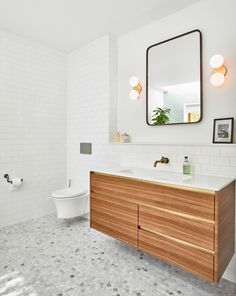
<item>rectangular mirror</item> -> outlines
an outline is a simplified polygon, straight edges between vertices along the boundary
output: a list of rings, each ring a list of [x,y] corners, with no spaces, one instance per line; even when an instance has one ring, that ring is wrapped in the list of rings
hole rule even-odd
[[[152,126],[161,125],[198,123],[202,118],[202,49],[201,32],[197,30],[189,32],[150,46],[147,50],[146,57],[146,116],[147,124]]]

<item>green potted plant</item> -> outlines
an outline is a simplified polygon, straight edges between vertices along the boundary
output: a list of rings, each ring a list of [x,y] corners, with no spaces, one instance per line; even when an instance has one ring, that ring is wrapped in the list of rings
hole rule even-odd
[[[157,108],[153,110],[154,114],[152,119],[153,124],[156,125],[169,123],[169,116],[168,116],[170,113],[171,109],[169,108],[163,108],[157,107]]]

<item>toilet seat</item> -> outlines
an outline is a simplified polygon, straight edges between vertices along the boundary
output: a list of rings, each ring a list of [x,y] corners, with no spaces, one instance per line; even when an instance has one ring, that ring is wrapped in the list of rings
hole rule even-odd
[[[57,190],[52,193],[52,198],[60,199],[76,197],[85,195],[86,193],[87,195],[87,190],[82,189],[78,188],[73,188],[69,187],[71,188],[65,188]]]

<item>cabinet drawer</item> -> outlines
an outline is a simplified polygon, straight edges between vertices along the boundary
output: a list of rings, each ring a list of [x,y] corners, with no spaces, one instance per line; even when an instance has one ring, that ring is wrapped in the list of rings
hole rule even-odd
[[[215,195],[214,191],[187,188],[187,189],[176,186],[167,185],[139,180],[135,180],[130,178],[107,175],[100,173],[91,172],[91,191],[97,193],[122,200],[136,203],[140,205],[148,205],[178,212],[210,220],[214,220],[214,203]]]
[[[138,212],[138,206],[132,203],[128,202],[121,201],[117,199],[109,197],[94,193],[91,193],[91,227],[102,232],[131,245],[137,247]]]
[[[150,254],[156,256],[160,258],[176,265],[200,276],[208,280],[213,281],[213,265],[214,259],[213,255],[205,252],[199,249],[194,248],[188,245],[182,244],[169,238],[140,229],[139,232],[139,249],[145,251]]]
[[[195,219],[191,219],[190,217],[184,217],[180,215],[166,211],[160,210],[156,208],[152,208],[143,206],[139,206],[139,224],[141,228],[149,229],[153,231],[159,232],[167,235],[196,245],[209,250],[214,250],[214,223],[207,223],[203,221]]]

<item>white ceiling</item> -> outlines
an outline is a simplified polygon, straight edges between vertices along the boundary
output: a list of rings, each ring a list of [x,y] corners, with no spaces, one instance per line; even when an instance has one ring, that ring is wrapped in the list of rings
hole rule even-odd
[[[200,0],[0,0],[0,29],[6,30],[27,37],[51,47],[67,52],[72,50],[107,33],[119,36],[146,24],[154,20],[156,20],[194,3]]]

